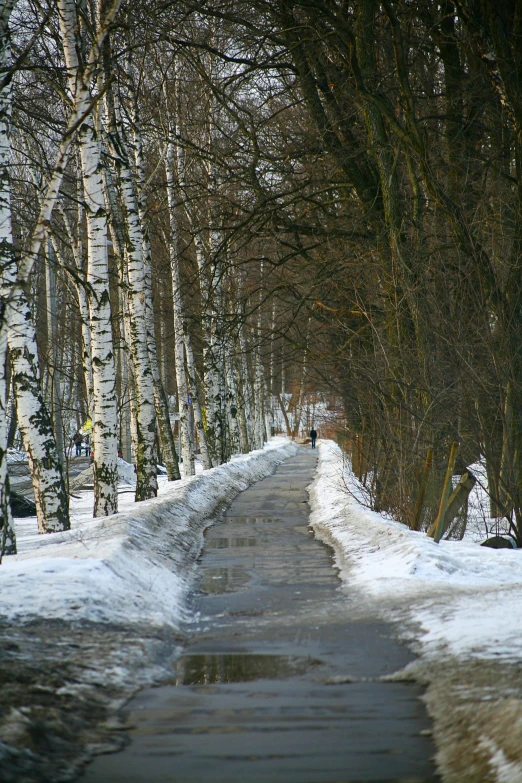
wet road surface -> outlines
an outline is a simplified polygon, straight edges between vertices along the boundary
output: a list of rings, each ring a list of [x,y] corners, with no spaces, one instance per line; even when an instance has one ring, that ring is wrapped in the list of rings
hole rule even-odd
[[[399,670],[412,656],[394,640],[387,625],[350,618],[350,607],[333,564],[333,552],[313,537],[307,526],[309,511],[306,490],[317,464],[314,450],[302,448],[297,456],[280,465],[276,473],[241,494],[220,521],[207,531],[198,587],[192,601],[195,614],[191,641],[178,661],[171,683],[143,691],[129,703],[127,714],[132,728],[130,745],[121,753],[98,758],[86,771],[81,783],[278,783],[334,783],[372,781],[437,781],[431,758],[434,751],[419,686],[411,683],[378,681],[379,677]]]

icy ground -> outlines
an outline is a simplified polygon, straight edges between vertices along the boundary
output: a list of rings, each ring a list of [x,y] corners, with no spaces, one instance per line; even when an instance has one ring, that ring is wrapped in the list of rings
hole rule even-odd
[[[322,440],[319,444],[320,462],[316,478],[310,489],[311,523],[317,534],[334,546],[341,577],[345,581],[347,594],[357,590],[365,609],[395,621],[399,630],[421,657],[411,668],[411,675],[428,683],[427,703],[435,723],[439,767],[445,781],[522,783],[522,550],[490,549],[469,541],[441,541],[438,545],[424,533],[409,530],[402,524],[388,520],[357,502],[357,483],[336,443]]]
[[[81,491],[71,504],[71,530],[61,534],[37,535],[35,518],[15,521],[19,555],[4,557],[0,573],[0,783],[38,783],[71,780],[91,754],[120,747],[126,739],[116,713],[137,688],[168,677],[172,661],[178,653],[183,636],[179,629],[185,610],[185,598],[203,542],[203,532],[242,489],[272,473],[278,464],[297,452],[297,445],[284,438],[274,438],[264,449],[234,458],[229,463],[172,484],[161,478],[159,498],[135,505],[131,471],[120,465],[119,514],[109,518],[92,519],[92,491]]]

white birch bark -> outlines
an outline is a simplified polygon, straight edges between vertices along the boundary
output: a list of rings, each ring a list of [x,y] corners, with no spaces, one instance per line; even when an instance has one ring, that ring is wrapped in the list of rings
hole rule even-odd
[[[223,344],[221,258],[222,252],[217,209],[218,187],[218,175],[216,163],[216,120],[217,104],[215,98],[211,95],[206,136],[209,154],[204,163],[208,190],[208,197],[203,205],[205,230],[208,237],[208,250],[205,260],[205,276],[200,278],[205,290],[201,292],[204,305],[204,318],[208,324],[208,332],[204,355],[205,396],[207,405],[207,424],[214,464],[220,464],[226,461],[227,434],[226,387]],[[207,61],[207,75],[211,83],[214,77],[212,58]]]
[[[212,464],[207,442],[198,390],[196,367],[191,342],[188,330],[185,334],[185,345],[189,385],[193,408],[195,425],[198,436],[201,454],[202,465],[204,470],[210,469]]]
[[[229,424],[226,400],[227,396],[225,334],[224,306],[225,302],[223,281],[224,271],[223,246],[218,203],[219,187],[219,174],[217,164],[217,128],[216,119],[218,108],[216,98],[212,95],[208,131],[209,156],[207,166],[207,173],[209,185],[209,198],[206,204],[209,239],[209,251],[210,295],[209,299],[210,323],[210,343],[209,358],[212,365],[209,369],[209,386],[213,388],[214,404],[214,419],[211,423],[214,439],[214,450],[219,461],[226,462],[229,451]],[[209,78],[213,79],[213,62],[209,61]]]
[[[115,384],[114,354],[110,302],[107,242],[107,219],[105,211],[101,167],[101,146],[96,136],[92,123],[84,123],[80,139],[80,147],[84,180],[87,224],[88,259],[87,280],[89,287],[89,306],[93,375],[93,401],[92,405],[93,423],[92,437],[94,456],[94,487],[95,493],[94,516],[107,516],[117,512],[117,404]]]
[[[173,293],[174,339],[176,374],[182,443],[182,449],[184,476],[195,475],[194,443],[190,423],[190,415],[188,400],[188,386],[185,368],[184,327],[184,317],[181,290],[178,249],[178,229],[176,211],[176,144],[174,136],[174,129],[170,123],[165,164],[170,227],[169,248]]]
[[[267,434],[271,436],[271,429],[274,425],[275,420],[274,409],[274,397],[275,353],[276,338],[275,337],[276,309],[276,301],[274,298],[272,305],[272,309],[270,331],[270,346],[269,369],[268,389],[266,397],[267,399]]]
[[[238,361],[236,360],[234,364],[234,369],[236,374],[239,406],[239,432],[241,449],[242,453],[248,453],[250,450],[250,445],[251,441],[247,421],[245,399],[245,392],[243,385],[242,377]]]
[[[7,443],[8,437],[7,414],[7,334],[6,329],[0,329],[0,468],[0,564],[4,555],[16,554],[16,540],[9,500],[9,481],[7,469]],[[2,219],[5,200],[5,192],[3,186],[1,153],[0,149],[0,186],[2,190],[0,194],[0,222]],[[2,119],[0,113],[0,136],[2,133]],[[0,317],[4,318],[3,306]],[[1,238],[5,240],[3,233]]]
[[[154,399],[154,384],[149,357],[147,327],[147,316],[145,300],[145,273],[143,259],[143,246],[141,222],[139,217],[137,197],[133,174],[131,170],[119,108],[114,95],[114,121],[111,125],[111,149],[117,173],[124,221],[126,245],[125,249],[130,335],[130,353],[132,358],[136,388],[136,414],[137,436],[136,467],[137,478],[136,491],[136,501],[146,500],[157,495],[157,471],[155,442],[156,424],[156,413]]]
[[[59,147],[50,177],[40,202],[40,211],[26,252],[21,256],[16,280],[13,286],[13,295],[26,284],[41,247],[47,236],[53,210],[57,201],[65,170],[70,156],[71,146],[77,132],[88,119],[99,96],[91,96],[88,87],[98,66],[101,48],[119,10],[122,0],[114,0],[107,9],[87,59],[81,80],[78,67],[75,36],[79,27],[76,23],[75,0],[58,0],[57,4],[66,63],[70,61],[76,64],[71,68],[67,65],[69,72],[69,82],[74,105]]]
[[[5,72],[10,65],[9,19],[16,0],[8,0],[3,6],[0,18],[0,77],[3,83],[0,92],[0,266],[2,273],[14,264],[14,258],[11,222],[11,202],[9,168],[11,147],[10,142],[11,109],[12,97],[10,80],[4,82]],[[0,298],[0,563],[3,554],[16,554],[16,541],[9,501],[9,482],[7,470],[7,445],[8,435],[7,412],[7,310],[10,298],[9,292],[0,291]]]
[[[62,389],[60,368],[61,362],[56,347],[56,324],[57,318],[56,285],[56,277],[53,266],[52,251],[52,244],[49,240],[45,258],[47,317],[48,370],[49,378],[49,406],[58,456],[63,465],[65,455],[64,448],[62,410]]]
[[[128,347],[130,340],[131,329],[129,311],[127,300],[126,289],[121,289],[121,310],[123,314],[123,334],[125,349],[127,392],[128,400],[130,436],[132,447],[132,461],[135,461],[138,441],[137,434],[136,393],[136,386],[134,376],[133,365],[130,359],[130,353]]]
[[[236,387],[235,375],[233,365],[233,360],[231,352],[227,350],[226,365],[227,399],[227,406],[228,424],[230,436],[230,441],[229,445],[231,454],[238,454],[241,450],[240,421],[239,406]]]
[[[209,335],[205,363],[205,395],[207,402],[207,421],[209,437],[212,443],[212,448],[215,464],[221,464],[227,461],[228,429],[226,399],[227,395],[224,341],[223,306],[223,295],[221,273],[219,232],[211,231],[209,272],[205,306],[206,312],[205,316],[209,321]]]
[[[246,342],[245,337],[240,335],[241,352],[239,366],[239,373],[241,380],[241,394],[242,408],[244,412],[248,437],[249,450],[254,447],[255,438],[254,403],[253,384],[250,371],[248,364],[246,350]]]
[[[254,354],[254,395],[255,417],[255,436],[256,448],[263,448],[265,439],[265,422],[264,399],[264,383],[263,368],[261,356],[261,342],[262,318],[261,305],[259,305],[255,335],[256,344]],[[261,264],[261,279],[263,274],[263,268]],[[262,295],[260,291],[260,303]]]
[[[157,361],[159,377],[164,388],[167,388],[168,380],[168,362],[167,339],[167,325],[166,302],[168,299],[162,286],[159,291],[159,343],[157,347]],[[152,319],[152,327],[154,327],[153,318]]]
[[[285,353],[284,349],[285,345],[284,340],[281,347],[281,392],[278,398],[279,404],[285,423],[287,437],[292,437],[292,430],[288,414],[285,388],[286,390],[286,376]]]
[[[8,423],[7,446],[8,448],[14,444],[18,427],[18,423],[16,409],[16,403],[12,387],[9,365],[7,365],[6,375],[7,381],[7,397]]]
[[[8,337],[14,390],[17,406],[18,421],[23,441],[28,457],[37,512],[39,533],[46,533],[69,529],[68,499],[63,478],[62,467],[57,450],[50,416],[44,401],[40,382],[35,331],[28,302],[24,292],[19,292],[15,300],[11,301],[8,311]]]
[[[93,421],[92,440],[94,455],[94,516],[107,516],[117,512],[118,503],[117,486],[117,405],[109,285],[107,241],[107,218],[104,199],[100,134],[89,112],[78,129],[78,145],[81,159],[87,224],[89,307],[92,354],[93,380]],[[90,94],[78,60],[77,34],[80,27],[75,0],[58,0],[61,32],[68,74],[70,91],[76,108],[90,101]]]
[[[274,379],[275,359],[275,355],[274,351],[276,342],[275,333],[276,311],[276,301],[274,298],[272,305],[271,325],[270,342],[269,378],[269,391],[272,407],[272,398],[274,391]]]
[[[280,381],[281,391],[281,398],[285,400],[286,382],[286,375],[285,352],[285,344],[284,339],[281,346],[281,377]]]
[[[254,416],[254,439],[256,448],[262,448],[265,440],[265,423],[264,400],[264,384],[263,369],[261,353],[262,313],[261,307],[262,299],[262,291],[260,287],[256,324],[253,330],[254,345],[253,356],[253,364],[254,386],[253,394]],[[263,262],[260,263],[260,282],[263,278]]]
[[[230,448],[232,453],[248,451],[248,437],[241,388],[241,384],[238,390],[238,381],[241,377],[238,371],[236,351],[238,344],[238,327],[235,327],[234,336],[228,329],[224,336],[227,392],[227,405],[228,427],[230,435]],[[232,263],[229,267],[227,293],[232,302],[232,307],[237,307],[240,300],[241,282],[239,275],[233,276],[234,266]],[[241,328],[241,321],[239,321],[239,328]]]
[[[258,348],[256,348],[255,365],[254,395],[255,405],[255,448],[263,448],[265,436],[264,425],[263,392],[263,385],[262,366]]]
[[[128,363],[126,350],[121,345],[119,350],[120,364],[121,391],[120,402],[120,440],[122,455],[123,459],[131,464],[132,460],[131,431],[131,416]]]
[[[273,424],[273,414],[271,410],[271,403],[269,406],[269,402],[271,399],[268,394],[268,389],[267,385],[266,380],[263,373],[263,408],[264,412],[265,432],[265,437],[267,441],[271,435],[271,428]]]
[[[248,364],[246,360],[246,348],[244,336],[244,329],[242,321],[240,321],[237,330],[234,355],[230,357],[235,375],[238,406],[239,432],[241,451],[246,454],[251,450],[253,441],[253,429],[251,419],[250,390]],[[237,297],[239,302],[241,288],[238,283],[237,292]]]
[[[137,110],[137,101],[133,94],[133,120],[134,142],[133,148],[135,165],[137,174],[138,205],[143,244],[144,282],[144,295],[148,351],[154,386],[154,395],[159,434],[169,481],[179,480],[181,476],[170,417],[168,400],[166,394],[164,381],[161,376],[155,334],[152,283],[152,266],[151,251],[146,218],[145,165],[141,132]],[[160,322],[163,327],[163,314]]]
[[[236,275],[237,300],[241,305],[242,311],[237,332],[237,342],[238,352],[237,361],[238,395],[240,403],[241,426],[243,433],[242,437],[246,442],[246,448],[243,449],[247,452],[252,448],[255,441],[252,386],[248,361],[247,343],[245,335],[245,318],[243,296],[243,282],[241,272],[237,268]]]
[[[119,302],[118,309],[121,321],[120,328],[120,353],[124,355],[122,363],[125,373],[124,394],[127,398],[126,415],[128,422],[119,425],[128,427],[130,441],[130,457],[129,461],[135,463],[138,446],[138,433],[136,417],[136,387],[130,350],[131,334],[130,316],[127,295],[127,280],[125,256],[125,237],[123,227],[123,217],[112,176],[110,172],[106,166],[103,171],[103,177],[105,194],[113,252],[116,258],[119,276],[118,298]]]
[[[210,305],[211,291],[209,269],[209,255],[200,231],[192,220],[195,242],[196,256],[198,268],[199,282],[202,307],[203,353],[203,373],[206,419],[206,429],[207,447],[212,464],[217,465],[220,461],[216,458],[213,426],[216,417],[215,408],[215,398],[217,383],[215,376],[211,345],[212,323],[212,314]]]

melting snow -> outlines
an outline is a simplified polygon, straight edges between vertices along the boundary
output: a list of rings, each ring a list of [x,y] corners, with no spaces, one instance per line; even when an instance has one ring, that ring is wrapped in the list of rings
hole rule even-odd
[[[276,466],[297,451],[295,444],[284,438],[274,438],[265,448],[237,458],[229,463],[177,482],[167,482],[166,477],[159,477],[160,490],[158,498],[136,504],[132,487],[121,483],[119,498],[120,513],[108,518],[92,518],[93,491],[79,493],[80,497],[71,499],[72,530],[48,535],[37,535],[35,518],[15,520],[19,555],[5,557],[0,568],[1,616],[22,621],[37,617],[120,623],[142,623],[177,626],[183,616],[185,595],[191,573],[202,546],[204,530],[213,516],[252,483],[270,474]],[[130,473],[125,479],[132,480]]]
[[[366,508],[357,501],[357,484],[338,446],[332,441],[321,441],[319,445],[320,461],[317,476],[310,488],[312,510],[311,523],[316,530],[329,538],[335,546],[343,580],[359,585],[375,603],[395,607],[422,626],[420,641],[426,654],[440,654],[441,647],[456,655],[520,660],[522,649],[522,550],[490,549],[468,541],[441,541],[438,545],[424,533],[413,531]]]

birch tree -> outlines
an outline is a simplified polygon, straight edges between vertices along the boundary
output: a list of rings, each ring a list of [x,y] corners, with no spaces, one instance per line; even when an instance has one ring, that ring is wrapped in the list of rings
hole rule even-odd
[[[115,384],[115,371],[109,287],[107,239],[107,217],[104,198],[102,148],[100,133],[101,116],[99,111],[95,122],[92,113],[88,113],[78,131],[78,146],[81,160],[87,224],[87,247],[88,257],[87,280],[89,287],[89,311],[91,338],[93,378],[93,419],[92,439],[94,455],[94,516],[106,516],[117,512],[118,505],[117,486],[117,402]],[[91,103],[90,85],[86,80],[87,73],[79,61],[81,20],[75,0],[59,0],[60,26],[67,69],[70,95],[76,110]],[[117,0],[102,19],[97,7],[97,22],[101,33],[113,17],[120,4]]]
[[[195,427],[198,435],[203,471],[212,468],[212,462],[204,422],[201,402],[199,390],[200,384],[198,380],[196,364],[192,347],[190,332],[186,328],[184,339],[189,387],[193,408]]]
[[[51,418],[44,400],[40,380],[35,330],[28,301],[23,291],[18,291],[9,306],[8,323],[8,337],[14,392],[16,400],[18,423],[28,457],[37,512],[39,533],[54,532],[69,529],[68,497],[66,492],[61,462],[56,445]]]
[[[144,500],[157,495],[157,472],[155,446],[156,418],[154,399],[154,384],[150,361],[147,328],[147,310],[145,298],[146,287],[142,231],[134,177],[131,168],[118,98],[116,94],[111,94],[108,103],[111,118],[109,135],[113,160],[116,168],[125,229],[125,249],[127,296],[129,311],[130,340],[129,344],[134,370],[136,389],[136,421],[137,433],[136,466],[137,477],[136,500]]]
[[[146,185],[145,159],[143,151],[143,141],[137,97],[134,87],[131,82],[130,95],[132,128],[133,134],[133,150],[136,178],[139,215],[141,224],[144,271],[144,284],[143,293],[145,304],[145,309],[148,351],[154,386],[154,395],[159,433],[163,451],[168,480],[173,481],[181,478],[171,422],[167,397],[159,366],[155,335],[152,283],[152,265],[151,250],[146,215],[146,202],[147,198]]]
[[[2,361],[0,365],[0,495],[0,563],[4,554],[16,554],[16,540],[9,499],[9,479],[7,469],[7,448],[8,436],[7,413],[7,366],[7,339],[6,330],[0,330],[0,357]],[[3,301],[0,313],[1,319],[5,317],[4,312],[5,304]],[[0,116],[0,134],[1,132],[1,114]],[[2,214],[0,210],[0,220],[2,220]],[[2,176],[0,169],[0,177]]]
[[[10,158],[11,80],[6,73],[11,65],[9,31],[9,23],[15,0],[3,3],[0,16],[0,202],[0,268],[3,276],[14,263],[14,253],[11,220],[11,201],[9,168]],[[14,554],[16,550],[16,542],[9,500],[9,482],[7,470],[7,443],[8,433],[7,410],[7,309],[9,305],[9,292],[0,291],[0,558],[5,554]]]

